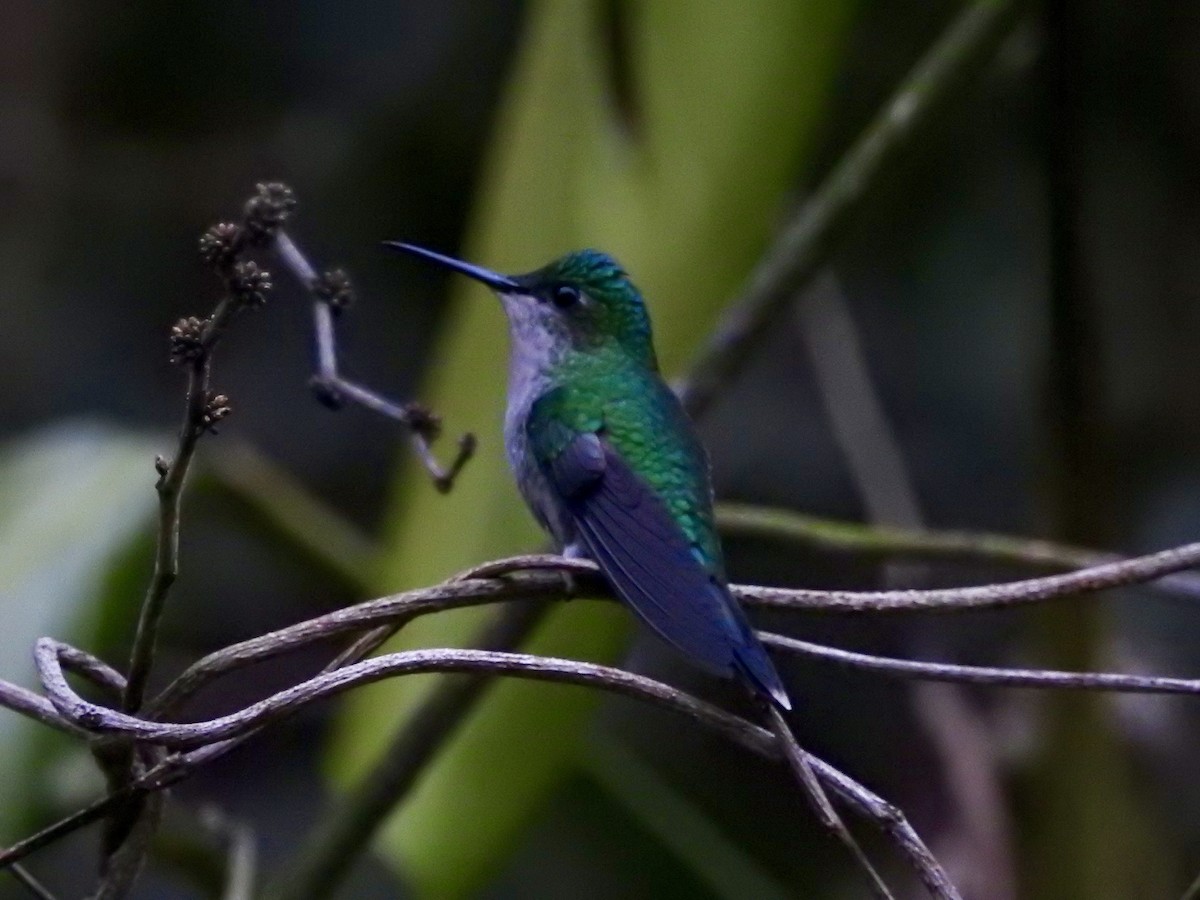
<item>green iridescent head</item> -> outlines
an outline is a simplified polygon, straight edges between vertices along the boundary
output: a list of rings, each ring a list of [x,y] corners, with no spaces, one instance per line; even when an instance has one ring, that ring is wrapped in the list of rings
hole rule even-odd
[[[651,328],[644,300],[624,270],[612,256],[596,250],[586,249],[570,253],[535,271],[514,279],[525,291],[566,323],[574,345],[601,345],[611,341],[618,341],[626,351],[641,356],[652,353]]]
[[[571,252],[539,269],[522,275],[508,276],[408,244],[388,243],[388,247],[423,257],[473,278],[493,289],[500,297],[508,315],[514,342],[553,341],[565,351],[590,352],[618,349],[640,363],[656,368],[649,317],[642,296],[617,261],[604,252],[588,249]]]

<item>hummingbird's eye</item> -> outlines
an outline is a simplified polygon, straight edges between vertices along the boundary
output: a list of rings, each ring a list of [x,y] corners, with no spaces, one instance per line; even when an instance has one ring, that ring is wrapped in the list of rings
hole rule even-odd
[[[558,309],[568,309],[578,305],[581,300],[581,294],[578,288],[567,284],[562,284],[555,287],[551,294],[551,300]]]

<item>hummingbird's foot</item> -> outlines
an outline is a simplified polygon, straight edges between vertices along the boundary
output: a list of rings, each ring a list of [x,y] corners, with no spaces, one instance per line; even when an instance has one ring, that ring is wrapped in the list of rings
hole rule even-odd
[[[450,580],[459,581],[476,578],[498,578],[517,572],[538,570],[576,573],[585,576],[594,574],[595,566],[585,559],[575,560],[559,554],[526,554],[525,555],[494,560],[472,567],[457,574]]]
[[[586,552],[580,542],[572,542],[563,547],[561,555],[564,559],[573,560],[588,559]],[[578,591],[578,582],[573,573],[567,569],[561,572],[568,600],[575,597]]]

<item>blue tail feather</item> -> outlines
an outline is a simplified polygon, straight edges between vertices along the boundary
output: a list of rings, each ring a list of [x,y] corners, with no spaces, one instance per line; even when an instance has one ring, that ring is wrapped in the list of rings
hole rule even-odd
[[[753,687],[783,711],[792,711],[791,701],[774,665],[767,654],[765,648],[752,631],[734,650],[735,665],[745,679],[749,681]],[[732,603],[738,602],[731,598]]]

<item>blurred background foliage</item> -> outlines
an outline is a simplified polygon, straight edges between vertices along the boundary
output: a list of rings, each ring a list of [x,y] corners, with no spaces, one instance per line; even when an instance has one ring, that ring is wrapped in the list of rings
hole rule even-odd
[[[394,396],[421,396],[446,415],[448,432],[478,431],[482,449],[449,499],[433,494],[390,425],[353,409],[334,417],[308,396],[307,300],[286,284],[265,310],[240,322],[216,360],[215,387],[233,397],[237,416],[201,452],[211,465],[186,500],[182,574],[166,620],[159,679],[209,650],[382,591],[428,582],[486,557],[539,545],[504,471],[497,433],[505,346],[500,313],[484,295],[378,253],[380,238],[406,238],[508,270],[525,270],[570,247],[595,244],[618,254],[648,293],[665,368],[678,373],[783,216],[822,177],[962,4],[906,0],[722,3],[389,2],[46,4],[15,0],[0,5],[0,192],[6,214],[0,226],[0,609],[0,676],[32,684],[28,647],[43,632],[66,636],[122,661],[147,569],[154,453],[166,450],[182,405],[182,376],[167,363],[165,331],[176,317],[206,312],[217,288],[193,250],[202,228],[235,212],[256,179],[283,178],[301,195],[295,235],[316,258],[352,271],[362,299],[342,323],[349,371]],[[976,85],[926,131],[856,220],[832,262],[928,523],[1087,541],[1130,552],[1195,539],[1198,516],[1197,205],[1200,8],[1180,1],[1141,5],[1054,3],[1070,28],[1035,7]],[[563,688],[507,684],[493,688],[344,890],[344,896],[635,897],[859,896],[863,886],[811,818],[783,774],[649,712]],[[801,701],[800,739],[904,807],[972,897],[1115,897],[1177,894],[1200,867],[1194,752],[1200,721],[1186,700],[1130,697],[1073,710],[1023,692],[929,692],[799,662],[785,672]],[[829,427],[798,322],[786,322],[703,422],[721,496],[849,518],[864,516],[859,488]],[[1082,657],[1120,668],[1188,674],[1200,660],[1194,605],[1128,590],[1086,620],[993,613],[962,619],[789,619],[788,630],[860,649],[988,663]],[[182,803],[211,799],[256,826],[267,867],[282,864],[335,796],[328,770],[346,779],[368,765],[424,684],[413,680],[298,716],[182,785]],[[8,843],[102,790],[84,753],[0,716],[0,842]],[[547,621],[537,646],[612,658],[718,697],[723,693],[610,610],[582,604]],[[874,564],[741,540],[728,547],[736,579],[813,586],[874,587],[889,574]],[[304,677],[323,661],[315,651],[266,664],[203,693],[186,714],[212,716]],[[88,831],[36,856],[30,867],[69,897],[89,885],[96,836]],[[445,616],[412,631],[416,644],[469,640],[479,618]],[[931,585],[1010,576],[1012,571],[958,566],[919,573]],[[168,868],[154,867],[139,889],[145,897],[192,897]],[[1063,192],[1076,290],[1062,309]],[[1070,76],[1069,117],[1052,87],[1056,71]],[[1051,177],[1065,131],[1069,180]]]

